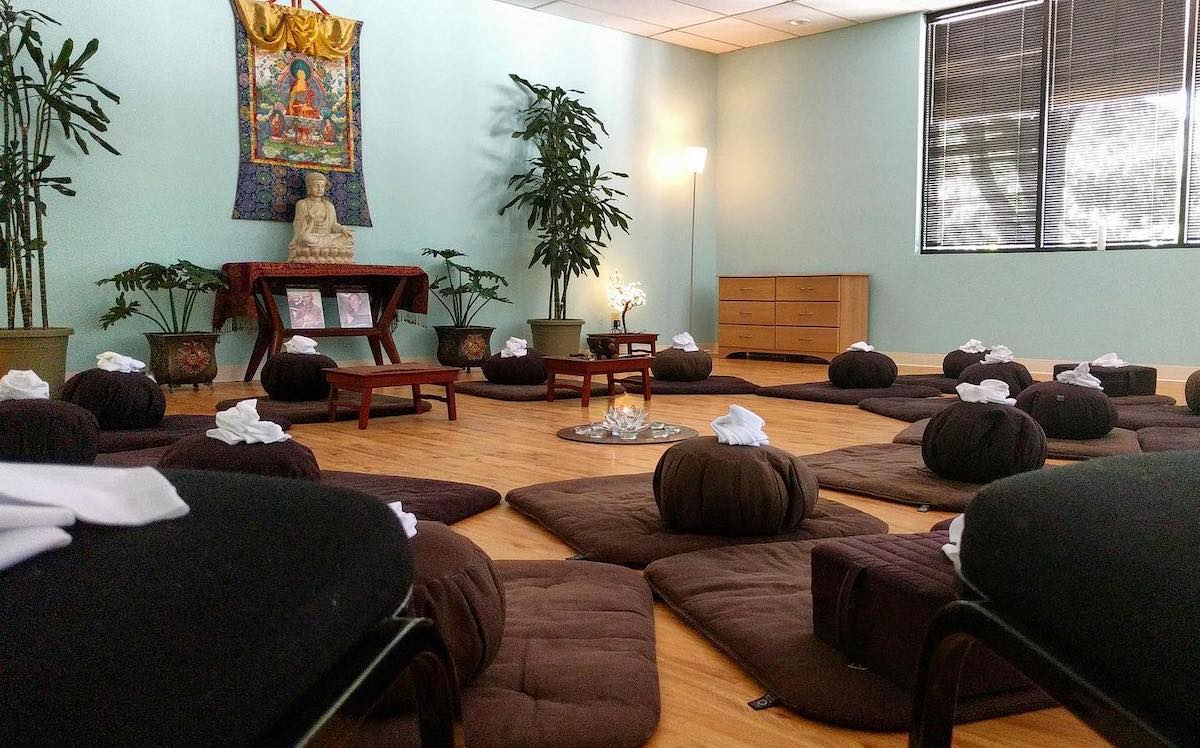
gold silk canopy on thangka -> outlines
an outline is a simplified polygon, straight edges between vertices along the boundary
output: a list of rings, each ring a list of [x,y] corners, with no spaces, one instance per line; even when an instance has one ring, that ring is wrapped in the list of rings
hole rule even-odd
[[[361,86],[357,61],[362,22],[293,7],[286,7],[258,0],[231,0],[234,7],[239,75],[239,129],[241,162],[233,217],[257,220],[292,221],[296,202],[305,196],[303,173],[311,170],[325,174],[329,181],[328,195],[343,225],[370,226],[361,161],[361,112],[358,97]]]

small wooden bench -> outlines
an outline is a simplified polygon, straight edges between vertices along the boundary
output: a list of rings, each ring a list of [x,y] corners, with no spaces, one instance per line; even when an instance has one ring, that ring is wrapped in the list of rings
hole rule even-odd
[[[637,355],[607,359],[592,359],[564,356],[545,356],[543,361],[547,375],[547,402],[554,401],[556,387],[564,387],[581,390],[581,407],[588,407],[590,403],[591,383],[593,375],[607,375],[609,397],[615,395],[615,386],[614,375],[618,373],[640,373],[643,378],[643,398],[648,402],[651,398],[651,385],[650,368],[654,361],[654,357],[649,355]],[[559,375],[577,376],[583,379],[582,386],[556,382]]]
[[[395,364],[387,365],[323,369],[330,387],[328,411],[329,422],[335,421],[337,406],[359,407],[358,429],[367,429],[373,390],[377,388],[411,386],[414,407],[419,411],[422,398],[446,402],[449,421],[457,420],[454,386],[459,374],[459,369],[452,367],[434,366],[419,364]],[[445,387],[445,396],[430,395],[421,393],[421,384]],[[361,393],[358,402],[338,400],[340,388]]]

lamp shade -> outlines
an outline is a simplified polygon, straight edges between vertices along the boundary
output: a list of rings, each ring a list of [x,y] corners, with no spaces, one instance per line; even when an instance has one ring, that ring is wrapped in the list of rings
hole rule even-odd
[[[688,171],[692,173],[698,174],[703,172],[705,167],[708,153],[707,148],[701,147],[688,147],[685,152],[685,161]]]

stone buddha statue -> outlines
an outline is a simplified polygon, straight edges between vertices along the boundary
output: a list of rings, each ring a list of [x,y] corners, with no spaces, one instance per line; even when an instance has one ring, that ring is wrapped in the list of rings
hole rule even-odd
[[[322,173],[308,171],[305,176],[306,197],[296,202],[292,241],[289,246],[289,261],[311,263],[352,263],[354,259],[354,239],[350,229],[338,223],[335,206],[325,195],[330,183]]]

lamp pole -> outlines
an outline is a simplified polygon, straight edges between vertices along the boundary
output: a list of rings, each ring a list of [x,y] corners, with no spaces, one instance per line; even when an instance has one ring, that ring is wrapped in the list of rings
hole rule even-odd
[[[694,317],[693,314],[694,292],[695,228],[697,186],[698,172],[693,171],[692,209],[691,218],[690,254],[689,277],[688,321],[687,322],[689,333],[693,328]]]

